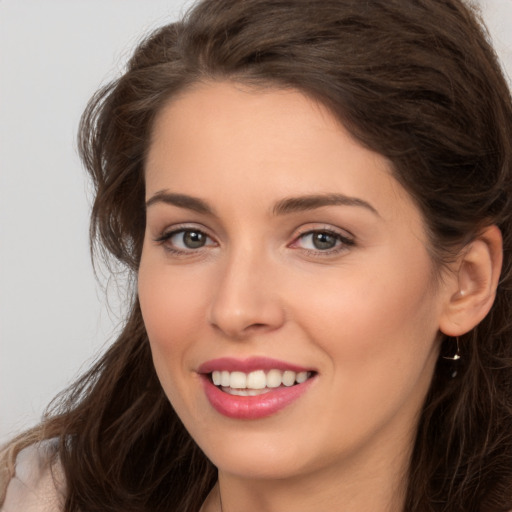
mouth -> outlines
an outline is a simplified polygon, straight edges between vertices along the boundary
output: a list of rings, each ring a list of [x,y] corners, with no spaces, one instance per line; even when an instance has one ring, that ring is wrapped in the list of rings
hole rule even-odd
[[[262,369],[249,372],[221,370],[215,370],[207,375],[212,384],[225,393],[237,396],[256,396],[267,393],[279,388],[286,388],[298,385],[303,383],[314,376],[315,372],[309,371],[304,371],[282,370],[274,368],[267,371]]]
[[[237,419],[252,420],[266,417],[274,414],[295,402],[307,392],[318,375],[316,371],[284,362],[266,358],[253,358],[242,360],[224,358],[207,362],[200,367],[198,372],[202,378],[205,394],[212,407],[218,412],[227,417]]]

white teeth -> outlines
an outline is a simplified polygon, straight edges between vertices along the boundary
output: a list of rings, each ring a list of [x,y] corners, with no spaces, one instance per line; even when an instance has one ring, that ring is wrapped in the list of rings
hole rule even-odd
[[[239,396],[254,396],[266,393],[267,391],[268,390],[250,389],[242,389],[230,388],[228,387],[223,390],[229,394]]]
[[[267,388],[276,388],[283,385],[288,387],[305,382],[311,376],[310,372],[305,371],[301,372],[296,372],[289,370],[283,371],[276,369],[271,369],[266,374],[264,370],[258,370],[248,373],[237,371],[232,372],[226,371],[213,371],[211,375],[212,381],[214,385],[224,388],[230,388],[230,393],[245,396],[251,396],[259,393]],[[244,391],[239,393],[232,390]]]
[[[247,387],[247,376],[245,373],[236,371],[235,372],[231,372],[230,376],[230,380],[229,387],[243,389]]]
[[[267,373],[266,377],[267,383],[267,387],[271,388],[275,388],[279,387],[282,383],[282,373],[281,371],[276,369],[272,369]]]
[[[283,384],[288,387],[293,385],[295,382],[296,373],[291,371],[286,371],[283,373],[282,382]]]
[[[221,385],[225,387],[229,387],[230,383],[230,372],[226,371],[222,371],[221,374]]]
[[[306,371],[301,372],[297,373],[296,380],[297,383],[302,383],[306,381],[308,377],[308,372]]]
[[[222,379],[222,375],[220,371],[213,371],[212,374],[212,380],[214,384],[214,385],[218,386],[221,385]]]
[[[246,387],[253,389],[264,389],[266,386],[266,378],[265,374],[263,370],[257,370],[259,371],[254,371],[248,374],[247,378]]]

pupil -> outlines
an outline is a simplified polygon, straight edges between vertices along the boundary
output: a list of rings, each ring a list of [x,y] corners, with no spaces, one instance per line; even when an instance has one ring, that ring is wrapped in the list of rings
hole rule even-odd
[[[316,233],[313,237],[313,243],[316,249],[324,250],[326,249],[330,249],[334,247],[336,243],[336,239],[334,236],[327,233]]]
[[[202,247],[205,243],[205,237],[203,233],[199,232],[192,231],[188,231],[184,233],[184,244],[189,248],[193,249]]]

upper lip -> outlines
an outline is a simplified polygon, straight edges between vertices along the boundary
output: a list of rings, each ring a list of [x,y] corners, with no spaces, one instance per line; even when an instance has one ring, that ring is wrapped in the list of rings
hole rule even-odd
[[[246,373],[258,370],[267,370],[276,369],[284,371],[288,370],[296,372],[313,371],[311,368],[304,367],[284,361],[266,357],[252,357],[244,359],[240,359],[228,357],[224,357],[207,361],[200,365],[197,373],[208,374],[214,371],[238,371]]]

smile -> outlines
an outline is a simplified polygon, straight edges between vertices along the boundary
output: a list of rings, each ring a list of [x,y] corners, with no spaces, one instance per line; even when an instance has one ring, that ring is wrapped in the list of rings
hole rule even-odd
[[[309,388],[311,383],[315,380],[316,372],[277,361],[264,358],[253,358],[243,361],[232,359],[220,359],[209,362],[201,366],[200,371],[206,396],[210,403],[216,411],[227,417],[238,419],[258,419],[272,415],[299,399]]]
[[[282,371],[278,369],[271,369],[270,371],[258,370],[248,373],[237,371],[232,372],[226,371],[213,371],[211,377],[213,384],[220,387],[223,391],[234,395],[245,396],[253,396],[270,391],[272,389],[284,386],[288,387],[305,382],[311,376],[311,372],[303,371],[298,373],[290,370]]]

